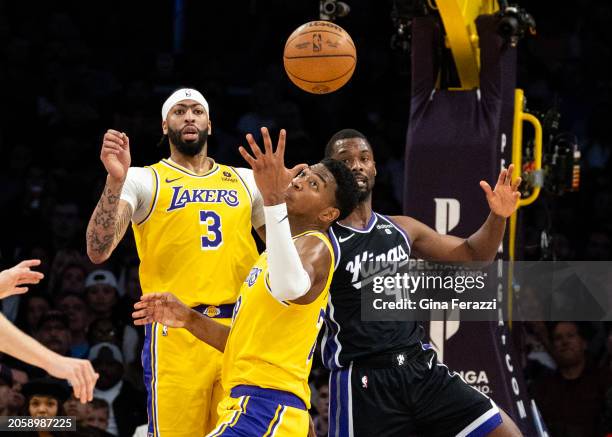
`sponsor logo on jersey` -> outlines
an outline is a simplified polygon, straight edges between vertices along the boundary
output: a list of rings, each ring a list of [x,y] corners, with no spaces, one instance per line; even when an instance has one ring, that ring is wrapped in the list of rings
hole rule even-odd
[[[389,224],[377,224],[376,227],[376,229],[385,229],[392,228],[393,226]]]
[[[216,204],[223,203],[235,208],[239,203],[237,190],[213,189],[185,189],[181,186],[177,186],[172,188],[173,194],[170,206],[168,207],[167,211],[171,211],[185,207],[188,203],[193,203]]]
[[[234,183],[238,181],[237,178],[233,177],[232,178],[232,173],[228,171],[223,171],[222,175],[222,180],[225,181]]]

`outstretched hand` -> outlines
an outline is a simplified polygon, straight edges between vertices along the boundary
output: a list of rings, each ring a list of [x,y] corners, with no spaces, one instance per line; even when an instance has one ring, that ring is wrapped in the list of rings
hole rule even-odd
[[[480,181],[480,185],[486,195],[487,201],[490,207],[492,213],[505,218],[509,217],[516,211],[520,194],[518,188],[521,182],[521,178],[519,177],[512,181],[512,174],[515,164],[511,164],[508,169],[501,169],[497,183],[493,191],[487,181]]]
[[[140,301],[135,303],[134,307],[137,311],[132,313],[135,325],[144,325],[156,322],[169,327],[178,328],[184,328],[188,322],[192,310],[171,293],[166,292],[164,293],[150,293],[141,296]]]
[[[308,165],[304,164],[299,164],[290,169],[285,168],[284,157],[286,138],[286,131],[281,129],[276,149],[276,151],[273,151],[272,142],[267,128],[262,126],[261,131],[264,144],[264,151],[263,153],[251,134],[247,134],[246,138],[253,155],[249,154],[243,146],[239,147],[239,152],[251,167],[253,171],[255,181],[262,195],[264,201],[264,205],[268,206],[278,204],[284,202],[284,195],[292,179]]]
[[[37,259],[32,259],[30,260],[25,260],[13,267],[0,272],[0,299],[16,294],[22,294],[28,291],[28,288],[23,285],[31,285],[38,284],[44,276],[41,272],[33,271],[29,268],[40,265],[41,261]]]
[[[79,399],[81,403],[85,404],[93,399],[93,393],[96,382],[100,375],[95,372],[90,361],[82,359],[78,359],[60,356],[53,359],[45,370],[51,375],[55,377],[68,380],[73,389],[75,398]]]

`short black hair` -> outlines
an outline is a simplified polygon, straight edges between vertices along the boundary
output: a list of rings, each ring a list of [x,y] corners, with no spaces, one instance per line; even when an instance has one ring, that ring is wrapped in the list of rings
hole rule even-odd
[[[353,129],[342,129],[334,134],[330,139],[327,144],[325,148],[325,158],[329,158],[333,155],[334,151],[334,146],[337,141],[340,140],[352,138],[360,138],[364,140],[368,145],[371,149],[369,142],[365,135],[358,131]]]
[[[340,161],[329,158],[324,158],[320,163],[324,165],[332,174],[336,182],[336,189],[335,193],[336,205],[340,212],[339,216],[337,220],[341,220],[345,218],[354,210],[358,203],[359,195],[359,189],[354,176],[349,168]]]

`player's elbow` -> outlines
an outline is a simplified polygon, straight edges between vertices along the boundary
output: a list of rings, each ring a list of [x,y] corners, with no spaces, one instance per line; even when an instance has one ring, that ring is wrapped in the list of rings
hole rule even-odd
[[[107,260],[108,260],[109,256],[108,254],[101,253],[88,246],[87,249],[87,253],[88,257],[93,264],[101,264]]]
[[[280,301],[289,301],[297,299],[305,295],[309,290],[311,286],[311,281],[309,275],[304,271],[302,272],[296,272],[291,275],[270,275],[269,279],[270,291],[275,298]]]

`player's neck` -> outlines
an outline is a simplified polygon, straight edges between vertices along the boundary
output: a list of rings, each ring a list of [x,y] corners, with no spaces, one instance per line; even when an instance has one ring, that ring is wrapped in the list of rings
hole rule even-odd
[[[325,232],[324,227],[319,223],[314,223],[307,221],[300,217],[291,216],[289,219],[290,229],[292,237],[294,237],[308,231],[316,231]]]
[[[344,219],[340,221],[341,224],[355,228],[360,229],[365,229],[369,222],[373,213],[372,208],[371,194],[364,201],[360,202],[349,216]]]
[[[186,155],[180,152],[175,148],[171,148],[171,152],[170,159],[177,164],[194,173],[200,175],[207,173],[211,169],[214,164],[213,160],[207,156],[207,146],[205,145],[200,153],[193,156]]]

